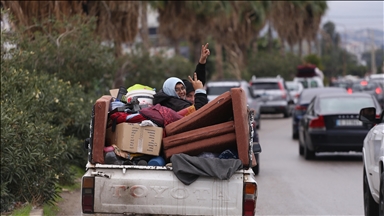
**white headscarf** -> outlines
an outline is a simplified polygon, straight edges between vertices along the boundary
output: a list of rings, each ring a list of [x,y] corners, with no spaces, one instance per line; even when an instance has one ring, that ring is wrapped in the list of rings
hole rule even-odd
[[[168,95],[170,96],[174,96],[179,98],[179,97],[176,91],[175,92],[175,87],[177,83],[180,83],[184,85],[185,88],[185,85],[181,79],[174,77],[170,77],[164,82],[163,87],[163,92]]]

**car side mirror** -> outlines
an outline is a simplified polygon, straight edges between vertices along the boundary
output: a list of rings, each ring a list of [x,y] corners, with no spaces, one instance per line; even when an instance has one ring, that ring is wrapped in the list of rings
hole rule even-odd
[[[376,123],[376,108],[374,107],[368,107],[366,108],[362,108],[360,111],[359,116],[359,120],[363,122],[364,123]]]

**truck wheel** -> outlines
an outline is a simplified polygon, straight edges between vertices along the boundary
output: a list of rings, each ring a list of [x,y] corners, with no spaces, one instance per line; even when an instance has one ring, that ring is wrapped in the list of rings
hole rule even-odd
[[[255,175],[258,175],[260,170],[260,165],[259,154],[255,154],[255,158],[257,162],[257,164],[254,168],[253,166],[252,169]]]
[[[384,215],[384,170],[381,174],[380,183],[380,194],[379,198],[380,196],[379,203],[379,215]]]
[[[374,200],[370,191],[367,177],[365,168],[364,166],[363,177],[363,184],[364,202],[364,209],[365,215],[379,215],[379,206]],[[382,176],[383,178],[383,175]],[[381,192],[381,189],[380,190]]]

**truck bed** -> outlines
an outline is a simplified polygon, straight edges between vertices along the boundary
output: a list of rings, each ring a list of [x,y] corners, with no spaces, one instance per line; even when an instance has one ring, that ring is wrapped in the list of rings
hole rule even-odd
[[[185,185],[173,174],[172,167],[162,166],[158,167],[152,166],[120,165],[105,165],[97,164],[85,174],[83,178],[94,176],[94,192],[94,213],[120,214],[135,215],[238,215],[242,215],[243,203],[244,182],[256,182],[252,170],[238,170],[229,180],[222,180],[211,177],[200,177],[190,185]]]

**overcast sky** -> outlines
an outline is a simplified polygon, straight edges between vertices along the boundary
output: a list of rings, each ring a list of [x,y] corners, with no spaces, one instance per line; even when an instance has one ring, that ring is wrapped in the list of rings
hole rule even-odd
[[[371,28],[378,29],[384,31],[384,1],[327,1],[328,9],[326,13],[322,19],[322,24],[328,21],[331,21],[336,24],[337,31],[345,31],[362,29],[367,28]]]

